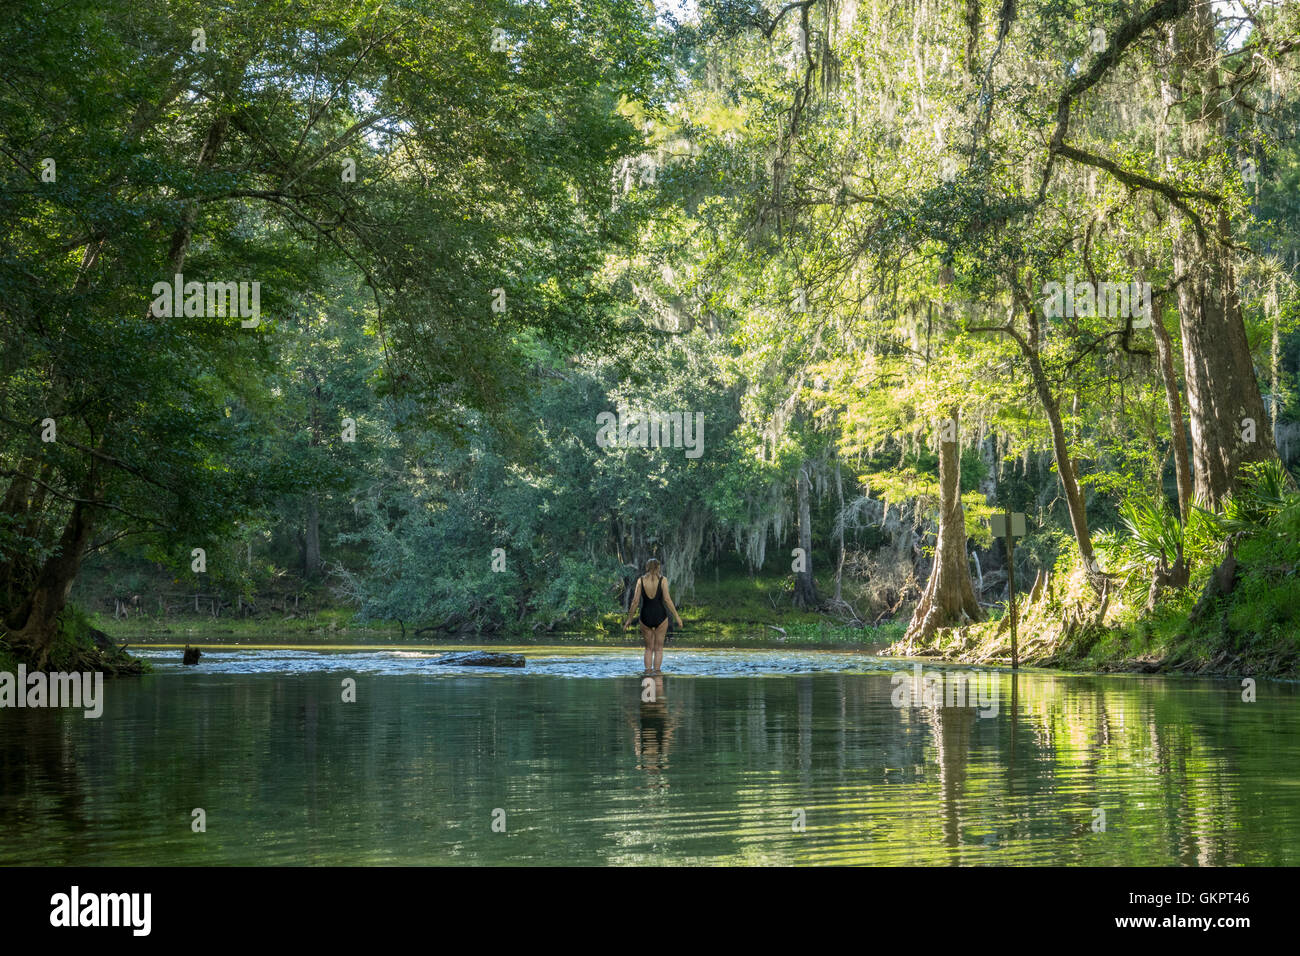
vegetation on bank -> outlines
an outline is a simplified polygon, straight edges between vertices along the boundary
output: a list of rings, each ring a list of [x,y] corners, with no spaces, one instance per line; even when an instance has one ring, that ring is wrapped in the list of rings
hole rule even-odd
[[[623,614],[614,612],[575,619],[553,628],[506,628],[490,631],[421,627],[405,622],[369,618],[331,600],[328,590],[310,586],[286,592],[301,595],[300,611],[268,610],[214,617],[207,608],[195,613],[187,601],[181,610],[163,616],[143,602],[143,608],[128,605],[124,613],[97,612],[90,618],[92,625],[123,641],[141,637],[152,642],[251,640],[292,643],[295,639],[330,642],[369,639],[446,643],[451,641],[553,644],[638,644],[637,628],[623,631]],[[669,632],[672,646],[793,646],[816,647],[879,646],[899,637],[904,624],[890,620],[873,627],[846,625],[843,620],[812,609],[792,611],[788,606],[791,577],[734,575],[700,578],[690,596],[677,602],[686,628]]]
[[[1256,467],[1252,483],[1220,513],[1198,510],[1185,526],[1156,507],[1126,509],[1120,529],[1098,537],[1104,583],[1099,594],[1074,552],[1061,548],[1052,567],[1022,581],[1018,606],[1018,649],[1021,665],[1102,671],[1175,672],[1292,677],[1300,673],[1300,498],[1281,466]],[[52,662],[74,662],[99,651],[92,636],[98,629],[118,642],[144,638],[151,643],[194,642],[345,643],[363,638],[424,643],[637,645],[637,631],[623,631],[623,614],[614,612],[573,619],[561,626],[479,631],[429,627],[371,618],[337,602],[328,587],[287,576],[278,591],[238,612],[213,616],[206,601],[197,614],[188,600],[168,614],[149,613],[150,602],[121,601],[121,616],[102,611],[88,616],[70,607]],[[735,569],[698,576],[690,593],[677,601],[687,627],[671,633],[671,647],[881,647],[890,654],[932,656],[973,663],[1003,665],[1011,663],[1010,630],[1004,604],[992,607],[989,621],[936,630],[930,640],[906,640],[903,635],[912,607],[875,626],[851,625],[823,608],[790,608],[792,575],[749,575]],[[150,582],[139,569],[126,575],[148,595]],[[123,573],[88,580],[89,589]],[[871,595],[854,590],[849,595],[861,602]],[[817,580],[819,590],[829,589],[831,580]]]
[[[1101,591],[1073,549],[1052,547],[1049,534],[1036,533],[1021,551],[1027,573],[1049,556],[1054,563],[1020,579],[1018,652],[1021,665],[1102,671],[1172,672],[1293,677],[1300,673],[1300,498],[1286,469],[1277,463],[1253,467],[1249,484],[1218,513],[1197,508],[1185,525],[1163,506],[1127,506],[1115,530],[1097,535]],[[342,602],[326,582],[281,573],[270,591],[236,609],[231,602],[202,600],[156,601],[167,613],[159,613],[148,599],[113,598],[125,580],[146,596],[173,584],[160,569],[138,565],[101,568],[81,582],[83,598],[99,590],[98,606],[120,608],[121,614],[71,612],[67,647],[87,648],[92,627],[111,634],[118,641],[143,638],[153,643],[192,642],[346,643],[355,639],[439,643],[635,646],[639,640],[636,630],[624,631],[622,613],[579,614],[574,607],[560,607],[559,624],[482,629],[435,626],[371,617]],[[1011,662],[1010,629],[1005,603],[991,606],[988,621],[936,629],[927,639],[903,636],[916,600],[906,601],[896,615],[865,627],[866,610],[880,606],[879,588],[850,579],[845,605],[792,608],[793,575],[745,573],[741,564],[704,570],[678,603],[686,628],[671,632],[670,647],[882,647],[888,654],[929,656],[1002,666]],[[834,581],[827,574],[815,579],[818,592],[828,593]]]
[[[402,636],[397,628],[374,629],[336,620],[325,623],[330,615],[323,613],[319,622],[304,618],[299,627],[286,630],[258,621],[227,622],[217,626],[210,622],[192,622],[191,626],[137,630],[119,627],[117,637],[137,640],[143,644],[180,647],[189,644],[236,644],[242,646],[279,646],[300,644],[313,646],[340,647],[384,642],[396,645],[539,646],[641,647],[641,640],[637,630],[597,629],[582,632],[558,631],[542,635],[530,632],[450,635],[443,633]],[[893,622],[865,628],[846,628],[827,623],[786,628],[784,632],[750,627],[721,630],[690,628],[668,631],[668,646],[679,648],[769,648],[796,647],[812,650],[855,650],[878,649],[896,640],[904,631],[903,623]]]
[[[58,627],[45,660],[35,659],[21,649],[15,649],[0,637],[0,671],[14,672],[20,664],[38,667],[43,670],[65,672],[102,672],[112,675],[133,675],[147,672],[151,665],[129,653],[124,643],[115,640],[96,626],[96,622],[76,605],[68,604],[57,620]]]
[[[1219,513],[1197,510],[1185,525],[1154,507],[1127,510],[1124,530],[1101,538],[1103,582],[1100,595],[1076,556],[1066,552],[1054,570],[1034,578],[1017,604],[1018,658],[1025,665],[1111,671],[1165,671],[1293,678],[1300,676],[1300,498],[1288,474],[1278,464],[1253,468],[1252,482]],[[1011,654],[1010,618],[1000,613],[995,620],[938,630],[927,640],[894,643],[892,653],[929,654],[967,662],[1010,662]]]

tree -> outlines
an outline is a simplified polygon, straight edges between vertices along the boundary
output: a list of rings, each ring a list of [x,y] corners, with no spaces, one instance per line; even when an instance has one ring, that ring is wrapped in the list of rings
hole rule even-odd
[[[424,419],[453,432],[471,408],[504,416],[522,356],[515,337],[525,329],[553,339],[609,340],[603,302],[590,301],[581,284],[633,220],[611,209],[610,176],[618,161],[639,148],[639,134],[617,107],[631,96],[654,108],[660,62],[653,15],[637,5],[613,2],[383,4],[324,0],[288,14],[282,7],[235,9],[208,1],[111,5],[31,4],[0,26],[0,39],[15,56],[0,106],[6,158],[1,275],[5,342],[18,344],[0,402],[4,407],[3,615],[11,645],[43,663],[73,581],[96,536],[153,535],[183,554],[227,534],[271,497],[308,493],[309,468],[249,454],[244,408],[264,407],[276,321],[322,284],[322,270],[344,269],[370,292],[389,361],[385,391],[419,398]],[[157,284],[177,277],[200,284],[178,314],[159,306]],[[249,311],[260,290],[260,316],[211,303],[232,282]],[[58,423],[57,442],[37,441],[46,418]]]
[[[959,409],[954,406],[948,409],[948,417],[938,430],[940,491],[938,532],[933,569],[904,637],[909,644],[927,642],[937,629],[966,621],[980,621],[985,617],[973,590],[967,551],[967,534],[960,489]]]

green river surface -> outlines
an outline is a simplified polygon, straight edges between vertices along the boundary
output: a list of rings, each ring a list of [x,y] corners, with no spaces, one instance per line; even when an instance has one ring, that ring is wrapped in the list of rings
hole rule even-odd
[[[1300,695],[1294,683],[1260,681],[1255,702],[1243,702],[1241,680],[1023,672],[983,671],[987,714],[965,706],[896,706],[893,674],[905,671],[910,691],[915,662],[857,652],[668,650],[662,682],[644,686],[639,648],[507,647],[528,657],[525,669],[455,668],[432,663],[438,652],[466,647],[209,645],[198,667],[181,667],[178,648],[136,648],[156,666],[152,675],[105,681],[102,718],[67,709],[0,709],[0,865],[462,864],[1300,865]],[[963,668],[924,662],[925,672],[946,677]],[[356,680],[356,702],[343,702],[346,678]],[[206,832],[193,832],[194,809],[206,814]]]

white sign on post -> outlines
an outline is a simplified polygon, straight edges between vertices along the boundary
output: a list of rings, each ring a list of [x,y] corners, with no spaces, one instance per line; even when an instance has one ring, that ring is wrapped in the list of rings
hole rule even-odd
[[[994,537],[1003,538],[1007,537],[1006,518],[1005,513],[996,513],[990,516],[991,531]],[[1024,537],[1026,533],[1026,515],[1022,513],[1011,513],[1011,537],[1016,538]]]

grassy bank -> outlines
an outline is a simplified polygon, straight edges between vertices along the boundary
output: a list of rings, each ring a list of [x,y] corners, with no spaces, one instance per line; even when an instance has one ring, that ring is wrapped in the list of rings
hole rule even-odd
[[[417,636],[409,625],[405,633],[394,623],[377,622],[359,623],[347,612],[335,610],[285,621],[257,618],[222,620],[159,621],[98,619],[95,624],[119,642],[141,641],[155,644],[271,642],[347,644],[356,641],[483,644],[640,646],[638,629],[622,631],[621,620],[613,615],[584,630],[518,632],[449,635],[441,632],[425,632]],[[685,629],[669,631],[669,647],[782,647],[828,648],[878,646],[899,639],[906,624],[889,621],[876,628],[848,628],[826,620],[791,622],[777,628],[731,620],[726,626],[710,626],[709,622],[689,621],[683,612]]]

